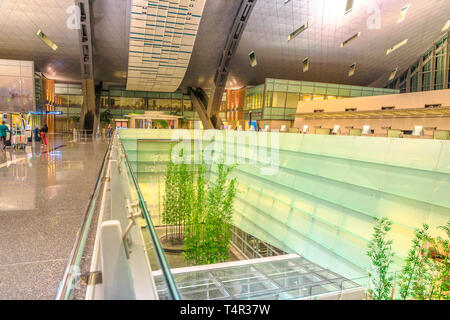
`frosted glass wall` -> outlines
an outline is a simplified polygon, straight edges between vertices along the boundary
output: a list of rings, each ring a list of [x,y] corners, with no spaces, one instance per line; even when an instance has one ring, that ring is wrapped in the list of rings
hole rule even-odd
[[[433,235],[437,235],[435,228],[450,219],[450,141],[386,138],[285,134],[281,134],[279,142],[279,168],[277,174],[270,176],[261,175],[261,165],[241,164],[233,172],[239,183],[239,192],[235,203],[234,222],[241,229],[289,253],[295,252],[320,265],[349,278],[363,276],[368,262],[366,255],[367,245],[372,234],[373,222],[372,218],[386,216],[394,222],[391,234],[394,241],[394,249],[397,254],[396,269],[400,268],[410,246],[414,228],[426,222],[430,225]],[[170,130],[129,130],[119,132],[131,160],[145,163],[146,155],[138,150],[137,139],[170,139]],[[216,169],[212,166],[210,177],[214,179]],[[204,141],[203,148],[208,145]]]
[[[0,58],[0,112],[27,112],[35,110],[34,77],[34,62],[30,61],[4,60]]]

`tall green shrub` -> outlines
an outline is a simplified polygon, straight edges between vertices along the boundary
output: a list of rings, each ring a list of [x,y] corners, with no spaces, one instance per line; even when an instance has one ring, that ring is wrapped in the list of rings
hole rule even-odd
[[[444,238],[439,236],[435,239],[431,239],[430,243],[432,250],[434,250],[436,255],[434,259],[430,259],[431,265],[432,267],[430,268],[433,273],[432,279],[428,284],[430,288],[428,296],[429,299],[438,300],[443,300],[441,299],[450,300],[450,262],[449,258],[450,252],[450,221],[448,221],[446,226],[442,226],[438,228],[443,230],[446,236]],[[443,250],[440,252],[437,250]]]
[[[392,241],[387,239],[387,235],[391,228],[392,222],[386,218],[374,218],[376,224],[374,227],[374,234],[368,246],[369,248],[367,254],[371,260],[371,266],[369,272],[370,281],[373,289],[369,289],[370,296],[376,300],[390,300],[390,296],[393,286],[393,277],[388,275],[389,269],[393,261],[394,254],[392,250]]]
[[[185,227],[185,223],[187,219],[187,215],[191,214],[193,202],[193,177],[192,166],[185,163],[174,164],[171,159],[167,165],[165,188],[165,194],[163,198],[163,203],[162,220],[164,224],[174,226],[177,239],[183,239],[183,231]],[[183,151],[181,151],[180,156],[183,157]],[[170,154],[172,154],[172,150],[171,148]]]
[[[415,229],[415,235],[412,241],[412,247],[410,250],[401,273],[399,282],[400,284],[400,295],[403,300],[411,298],[422,300],[426,299],[426,283],[430,281],[429,266],[429,249],[425,249],[426,245],[430,239],[428,232],[429,227],[427,224],[423,224],[422,229]]]
[[[233,168],[220,164],[218,166],[218,175],[215,182],[207,186],[205,176],[206,169],[204,165],[198,166],[197,182],[195,187],[194,198],[194,205],[192,209],[192,214],[188,216],[186,227],[187,231],[185,237],[185,258],[187,262],[197,265],[217,263],[227,261],[229,257],[229,247],[231,240],[231,234],[233,202],[236,192],[236,179],[226,182],[229,174]]]

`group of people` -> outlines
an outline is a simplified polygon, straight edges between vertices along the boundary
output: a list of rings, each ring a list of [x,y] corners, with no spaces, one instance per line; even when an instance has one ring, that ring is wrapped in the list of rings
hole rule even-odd
[[[0,126],[0,148],[3,152],[4,151],[6,147],[6,139],[8,131],[11,135],[13,134],[6,124],[6,121],[2,121],[1,125]],[[47,145],[47,141],[48,127],[45,123],[42,128],[38,130],[39,137],[42,145]]]

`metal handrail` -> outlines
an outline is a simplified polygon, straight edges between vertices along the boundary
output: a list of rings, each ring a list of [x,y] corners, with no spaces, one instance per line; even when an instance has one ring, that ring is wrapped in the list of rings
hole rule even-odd
[[[156,256],[166,282],[169,296],[174,300],[181,300],[182,298],[172,274],[170,270],[170,266],[168,262],[162,246],[158,235],[152,221],[146,204],[133,170],[122,142],[120,142],[121,147],[133,182],[135,186],[139,199],[139,203],[150,234],[155,248]]]
[[[55,300],[63,300],[70,299],[73,291],[72,288],[72,268],[80,263],[84,249],[96,203],[96,200],[100,191],[101,179],[104,175],[106,162],[111,151],[112,140],[110,140],[109,144],[96,180],[94,188],[89,201],[84,215],[82,224],[77,234],[77,238],[70,254],[68,263],[66,266],[63,277],[58,288]]]

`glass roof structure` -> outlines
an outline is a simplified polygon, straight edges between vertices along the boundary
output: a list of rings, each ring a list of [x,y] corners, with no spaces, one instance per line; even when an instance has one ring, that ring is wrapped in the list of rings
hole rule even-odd
[[[364,288],[357,283],[321,267],[297,255],[293,254],[282,256],[195,267],[176,269],[171,269],[183,299],[195,300],[279,300],[341,298],[345,295],[354,294],[351,298],[364,299]],[[167,290],[160,271],[153,272],[158,293],[161,300],[167,300]]]

